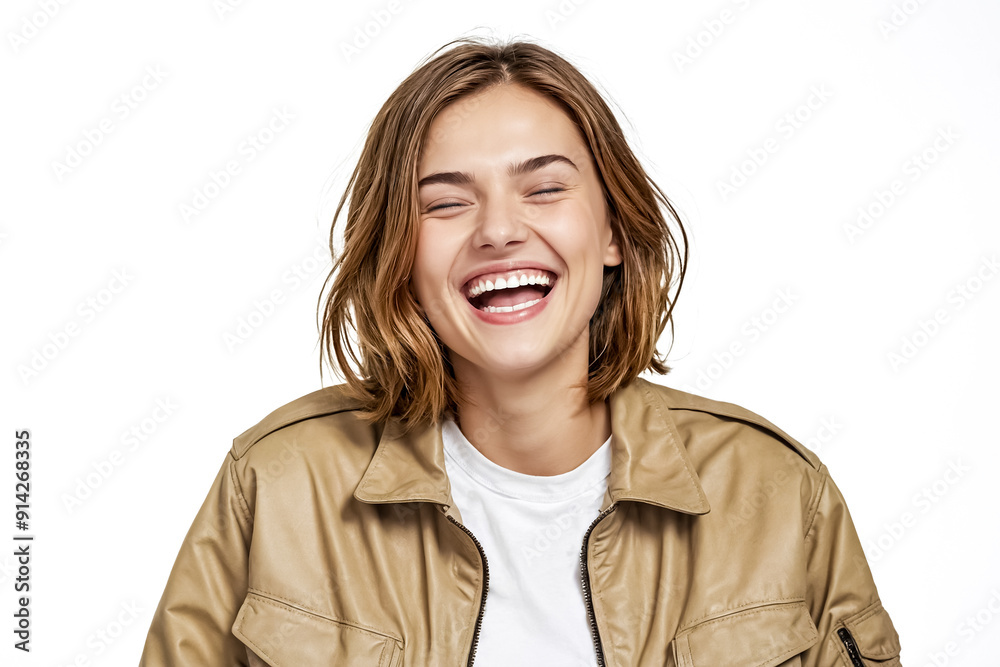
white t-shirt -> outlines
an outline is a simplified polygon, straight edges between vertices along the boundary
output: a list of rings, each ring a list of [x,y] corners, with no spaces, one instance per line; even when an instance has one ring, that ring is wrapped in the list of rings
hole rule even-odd
[[[585,462],[570,472],[553,476],[533,476],[506,469],[487,459],[471,444],[453,421],[446,420],[442,427],[446,469],[451,485],[453,499],[465,525],[483,546],[489,566],[489,587],[476,655],[476,667],[499,665],[596,666],[596,656],[582,590],[580,557],[584,533],[598,514],[605,494],[611,461],[610,438]]]

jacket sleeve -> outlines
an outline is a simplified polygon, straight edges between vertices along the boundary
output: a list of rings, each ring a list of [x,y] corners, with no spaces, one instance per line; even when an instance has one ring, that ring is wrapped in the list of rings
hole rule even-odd
[[[248,583],[248,553],[252,524],[251,515],[235,473],[235,461],[229,453],[182,545],[151,623],[139,667],[179,667],[183,665],[227,666],[247,664],[246,648],[230,631],[246,594]]]
[[[899,638],[887,613],[883,608],[868,564],[844,498],[824,465],[819,470],[819,488],[812,501],[814,513],[806,532],[807,566],[807,602],[819,633],[819,641],[803,655],[802,667],[899,667]]]

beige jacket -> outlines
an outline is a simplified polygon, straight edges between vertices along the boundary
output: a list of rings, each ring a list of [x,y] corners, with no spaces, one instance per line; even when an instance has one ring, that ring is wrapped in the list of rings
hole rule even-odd
[[[356,416],[357,405],[335,386],[292,401],[237,438],[182,546],[150,628],[140,665],[301,667],[313,665],[450,666],[473,664],[484,603],[488,605],[488,558],[451,501],[439,427],[401,435],[397,425],[370,426]],[[762,418],[742,408],[637,380],[610,398],[613,461],[604,506],[581,544],[582,582],[599,664],[613,666],[735,667],[899,665],[899,639],[881,603],[843,497],[816,456]]]

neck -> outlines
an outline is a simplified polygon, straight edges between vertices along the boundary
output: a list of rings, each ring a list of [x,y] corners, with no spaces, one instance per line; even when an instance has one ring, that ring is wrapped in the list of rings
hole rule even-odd
[[[611,436],[610,413],[606,402],[601,401],[591,404],[587,398],[585,363],[583,373],[567,374],[564,369],[551,369],[529,376],[485,377],[460,363],[454,365],[456,377],[462,390],[461,402],[458,408],[458,422],[464,435],[483,455],[500,466],[525,474],[547,476],[569,472],[585,461]]]

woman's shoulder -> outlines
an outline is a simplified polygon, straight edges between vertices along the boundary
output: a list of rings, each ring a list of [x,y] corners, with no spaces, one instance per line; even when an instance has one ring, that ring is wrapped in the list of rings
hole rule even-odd
[[[821,496],[830,483],[829,471],[816,454],[767,419],[743,407],[659,385],[650,384],[647,390],[653,400],[661,403],[679,441],[683,446],[711,507],[714,520],[727,529],[749,522],[769,521],[776,513],[759,511],[765,507],[773,507],[776,512],[788,517],[792,507],[799,507],[802,526],[810,525]]]
[[[762,416],[739,405],[712,399],[662,385],[643,381],[640,387],[650,401],[659,405],[694,464],[702,472],[721,467],[741,471],[742,475],[767,474],[776,469],[782,469],[798,476],[815,477],[828,473],[817,455],[789,434]]]
[[[253,426],[234,438],[231,452],[233,459],[239,461],[251,457],[260,461],[287,454],[290,449],[298,455],[317,447],[328,450],[333,446],[349,442],[363,445],[377,443],[377,436],[372,425],[360,418],[361,402],[351,395],[346,385],[341,384],[320,389],[295,399],[274,410]]]

